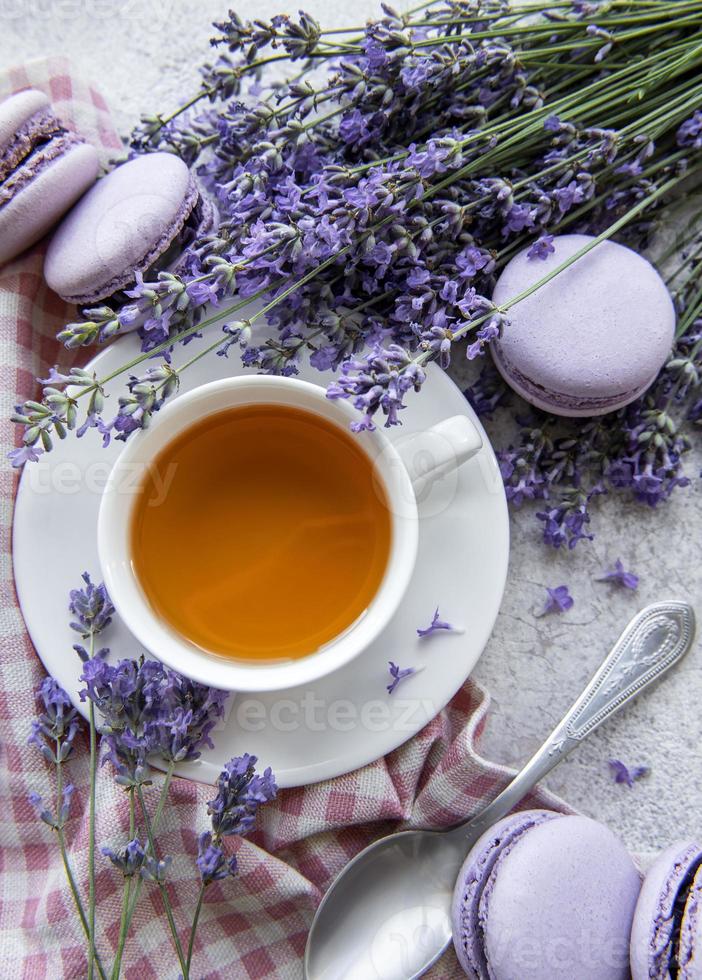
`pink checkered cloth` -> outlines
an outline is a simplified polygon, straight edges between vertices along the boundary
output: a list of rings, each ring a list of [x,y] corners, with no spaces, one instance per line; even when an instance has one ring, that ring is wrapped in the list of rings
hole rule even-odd
[[[209,885],[193,959],[193,978],[300,980],[307,929],[320,896],[347,861],[378,836],[409,826],[445,827],[475,812],[507,782],[510,772],[481,758],[476,747],[488,706],[487,694],[469,680],[440,715],[400,749],[366,767],[336,779],[280,793],[277,801],[262,809],[257,833],[238,843],[239,878]],[[0,922],[1,976],[29,980],[86,977],[85,944],[51,830],[38,821],[26,798],[31,790],[47,795],[54,774],[35,749],[26,746],[30,720],[36,713],[35,693],[45,672],[25,631],[14,589],[11,560],[11,522],[16,481],[7,464],[0,467],[1,536],[0,627],[3,648],[0,663]],[[43,252],[41,245],[0,271],[0,386],[3,457],[17,437],[8,419],[15,402],[32,396],[49,365],[67,359],[53,337],[72,311],[46,288],[41,276]],[[97,145],[106,164],[122,148],[103,98],[92,86],[75,76],[64,58],[36,61],[0,75],[0,97],[31,85],[47,92],[61,117]],[[212,788],[176,778],[159,839],[162,852],[175,856],[168,886],[178,926],[186,939],[198,887],[194,867],[197,835],[206,826],[205,802],[213,796]],[[124,957],[122,974],[131,980],[167,980],[179,976],[158,893],[145,884]],[[85,741],[67,765],[76,790],[67,832],[70,857],[81,892],[86,895],[88,760]],[[104,965],[111,964],[117,941],[122,881],[120,874],[98,854],[97,889],[97,941]],[[115,846],[128,838],[127,798],[103,768],[98,778],[98,842]],[[462,976],[451,950],[428,975],[436,980]],[[564,808],[560,801],[540,791],[524,805]]]

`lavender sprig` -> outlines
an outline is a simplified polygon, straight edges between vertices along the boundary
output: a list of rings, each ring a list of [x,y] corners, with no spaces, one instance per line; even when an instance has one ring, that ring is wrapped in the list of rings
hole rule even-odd
[[[56,780],[56,804],[53,813],[45,803],[41,795],[35,792],[30,794],[29,801],[36,810],[40,818],[56,834],[65,874],[83,930],[90,947],[94,949],[94,918],[91,924],[90,913],[86,914],[69,860],[64,829],[70,814],[70,804],[74,788],[72,784],[64,781],[63,766],[73,753],[75,737],[81,726],[81,721],[67,694],[52,677],[45,677],[39,692],[43,710],[32,724],[28,744],[35,746],[46,760],[55,766]],[[106,980],[106,974],[98,954],[94,951],[93,962],[102,980]]]
[[[95,652],[95,641],[98,635],[111,624],[114,609],[103,583],[95,586],[86,570],[82,576],[84,587],[71,590],[69,597],[69,613],[73,618],[68,625],[89,643],[87,650],[82,644],[74,644],[74,649],[84,664],[84,670],[89,670],[92,664],[101,663],[108,652],[106,648]],[[95,958],[95,829],[97,761],[98,756],[97,739],[97,730],[94,705],[91,700],[89,707],[89,738],[90,752],[89,775],[89,812],[88,873],[89,890],[88,905],[89,945],[88,958],[88,980],[92,980]]]
[[[91,792],[89,861],[94,869],[94,798],[97,755],[95,709],[99,710],[104,753],[103,762],[109,760],[114,768],[116,781],[129,791],[131,832],[135,827],[135,797],[139,802],[148,837],[148,847],[143,851],[135,836],[120,855],[110,850],[107,856],[126,874],[117,960],[119,964],[131,919],[129,902],[138,898],[139,886],[132,886],[130,869],[138,864],[141,879],[155,882],[160,889],[174,944],[185,976],[185,961],[164,882],[171,858],[158,859],[152,825],[143,794],[143,787],[150,783],[149,754],[156,752],[169,763],[169,776],[177,762],[197,759],[201,745],[210,744],[209,734],[223,712],[226,695],[185,679],[156,662],[123,660],[114,667],[105,661],[106,650],[94,651],[95,637],[110,624],[114,610],[104,585],[94,585],[88,573],[83,574],[84,587],[71,591],[69,607],[73,620],[70,626],[90,643],[90,650],[76,646],[83,663],[81,699],[89,701],[91,728]],[[94,871],[90,878],[89,925],[94,936]]]
[[[125,787],[129,797],[130,837],[121,847],[102,846],[102,852],[124,876],[122,909],[113,978],[119,975],[124,947],[143,880],[154,883],[161,895],[182,974],[188,978],[194,938],[193,928],[187,961],[182,947],[165,883],[173,857],[158,855],[156,837],[171,780],[177,763],[196,760],[204,746],[211,746],[211,732],[224,713],[226,693],[203,686],[144,658],[110,664],[106,658],[107,650],[94,651],[95,638],[110,625],[115,612],[104,585],[94,583],[86,572],[81,587],[70,592],[71,627],[90,643],[90,650],[77,648],[83,662],[81,699],[89,701],[93,734],[97,731],[95,712],[99,712],[100,730],[105,748],[104,761],[111,761],[117,783]],[[62,780],[62,765],[71,755],[80,720],[66,693],[49,677],[40,690],[44,710],[33,724],[30,740],[57,769],[57,805],[53,814],[36,792],[29,798],[39,815],[58,835],[66,872],[89,945],[88,972],[96,968],[102,980],[107,976],[94,949],[94,911],[85,914],[68,862],[63,831],[68,818],[73,787]],[[258,807],[276,796],[276,784],[269,768],[261,776],[255,772],[255,756],[232,759],[220,776],[217,795],[209,804],[213,830],[201,837],[197,863],[203,891],[207,883],[235,873],[237,860],[225,858],[222,846],[223,836],[247,833],[252,827]],[[149,755],[158,754],[168,765],[153,818],[143,791],[150,781]],[[137,828],[137,803],[148,843],[143,844]],[[91,807],[90,831],[94,847],[94,811]],[[202,902],[202,894],[196,910],[195,926]],[[90,901],[94,904],[94,892],[90,888]]]
[[[211,822],[211,829],[202,833],[198,840],[198,857],[196,863],[200,875],[201,883],[190,933],[186,964],[188,971],[191,963],[196,932],[207,886],[213,882],[235,875],[237,871],[236,856],[226,857],[222,840],[229,836],[243,836],[253,829],[258,808],[277,796],[277,786],[270,768],[266,768],[261,775],[256,772],[257,757],[245,754],[229,761],[220,774],[217,784],[217,795],[207,804]]]
[[[115,611],[104,584],[94,585],[87,570],[82,576],[84,584],[82,588],[71,590],[69,600],[69,612],[74,617],[69,624],[71,628],[80,635],[83,640],[88,639],[94,641],[95,637],[110,625]],[[87,661],[90,655],[83,645],[77,644],[73,647],[83,662]],[[106,656],[108,650],[103,647],[96,655],[102,657]]]
[[[276,796],[277,788],[270,767],[259,776],[256,772],[255,767],[257,760],[255,756],[245,754],[229,761],[220,774],[217,785],[217,795],[207,804],[215,839],[233,835],[242,835],[248,833],[253,827],[258,807]]]
[[[85,688],[81,695],[94,702],[102,717],[101,733],[106,749],[104,760],[111,762],[117,783],[124,786],[130,795],[130,809],[137,800],[148,839],[140,875],[130,888],[125,887],[117,961],[121,961],[125,942],[144,880],[154,882],[161,892],[172,938],[183,974],[187,976],[186,963],[164,882],[170,865],[170,856],[158,857],[156,839],[171,782],[177,763],[199,759],[202,747],[211,746],[210,733],[224,713],[227,694],[192,681],[150,660],[122,660],[113,666],[95,657],[85,665],[83,676]],[[143,790],[153,781],[149,760],[150,755],[159,755],[167,765],[154,816],[150,816]]]

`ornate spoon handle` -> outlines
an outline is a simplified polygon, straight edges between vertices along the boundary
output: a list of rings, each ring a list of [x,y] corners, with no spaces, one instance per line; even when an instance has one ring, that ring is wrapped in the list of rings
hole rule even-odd
[[[505,815],[556,765],[593,731],[685,656],[694,641],[695,617],[692,608],[686,602],[671,600],[649,605],[632,619],[587,687],[541,747],[507,787],[476,817],[462,825],[463,833],[468,828],[472,837]]]

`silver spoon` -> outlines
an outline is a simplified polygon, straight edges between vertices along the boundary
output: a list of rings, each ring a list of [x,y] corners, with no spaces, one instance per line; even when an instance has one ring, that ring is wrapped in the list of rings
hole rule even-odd
[[[683,601],[665,601],[648,606],[633,618],[587,687],[543,745],[508,786],[474,818],[447,831],[411,830],[384,837],[360,852],[338,875],[318,907],[307,941],[304,963],[305,980],[416,980],[442,955],[452,939],[450,910],[453,888],[462,860],[484,830],[511,811],[535,785],[596,728],[680,660],[691,647],[695,629],[694,610]]]

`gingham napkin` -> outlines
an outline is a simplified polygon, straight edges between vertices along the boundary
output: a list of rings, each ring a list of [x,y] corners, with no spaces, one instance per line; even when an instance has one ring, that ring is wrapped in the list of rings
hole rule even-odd
[[[445,826],[471,814],[498,792],[510,776],[507,770],[482,760],[476,747],[489,702],[485,691],[469,681],[435,720],[402,747],[376,763],[336,779],[280,793],[277,801],[263,809],[256,833],[238,845],[239,877],[209,886],[193,960],[193,978],[300,980],[306,935],[315,906],[335,875],[351,857],[376,837],[405,826]],[[37,819],[26,798],[31,790],[44,793],[53,774],[35,749],[26,746],[30,722],[36,711],[35,693],[45,673],[27,635],[14,592],[11,557],[11,523],[16,480],[4,458],[17,436],[8,420],[14,404],[36,393],[36,380],[56,361],[67,361],[53,338],[71,310],[45,287],[41,275],[43,252],[41,245],[0,271],[0,419],[3,461],[0,470],[1,635],[0,686],[0,976],[30,980],[86,977],[83,939],[51,831]],[[103,99],[91,85],[75,76],[64,58],[35,61],[0,76],[0,97],[31,85],[48,93],[61,117],[99,147],[106,165],[122,148]],[[194,867],[197,834],[206,826],[205,807],[213,789],[176,778],[160,838],[161,852],[174,856],[168,888],[179,929],[186,938],[198,887]],[[145,885],[125,954],[123,975],[134,980],[170,980],[179,976],[158,894]],[[76,789],[66,835],[80,891],[86,894],[88,758],[84,741],[68,767]],[[111,964],[116,944],[122,881],[118,872],[97,854],[97,941],[104,964]],[[98,779],[98,843],[116,846],[129,832],[126,798],[103,769]],[[451,950],[428,975],[436,980],[448,980],[462,975]],[[524,805],[565,808],[556,798],[539,792]]]

